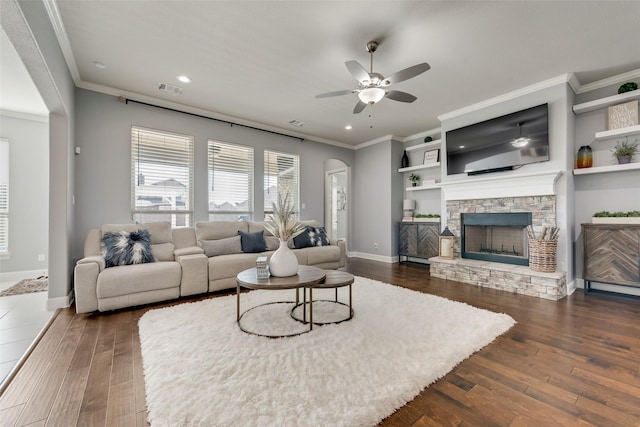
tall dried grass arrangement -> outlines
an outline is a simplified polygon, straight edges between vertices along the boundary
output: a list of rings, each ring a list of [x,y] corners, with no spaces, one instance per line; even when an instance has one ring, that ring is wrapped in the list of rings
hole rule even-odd
[[[300,234],[305,229],[304,225],[297,221],[294,216],[294,208],[289,192],[278,193],[278,197],[277,204],[272,202],[273,208],[273,216],[265,222],[265,229],[273,235],[281,240],[288,240]]]

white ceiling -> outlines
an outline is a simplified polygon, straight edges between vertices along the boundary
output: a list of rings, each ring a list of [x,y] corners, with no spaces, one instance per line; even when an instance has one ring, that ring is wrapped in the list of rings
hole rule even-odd
[[[153,98],[280,129],[292,133],[301,133],[323,140],[355,145],[387,135],[406,137],[440,126],[436,116],[567,73],[575,73],[581,85],[640,68],[640,50],[638,46],[638,20],[640,16],[640,1],[617,2],[603,1],[280,1],[112,1],[45,0],[52,6],[54,23],[59,18],[63,27],[60,39],[77,86],[146,100]],[[412,105],[385,99],[374,106],[371,118],[368,109],[358,115],[351,114],[358,97],[354,94],[335,98],[315,99],[316,94],[358,87],[343,63],[354,58],[368,69],[370,60],[364,46],[372,39],[381,42],[374,58],[374,71],[387,75],[421,62],[429,62],[431,71],[391,87],[419,97]],[[183,95],[175,96],[158,92],[158,81],[184,87]],[[177,74],[186,74],[194,80],[189,85],[176,81]],[[301,128],[291,126],[288,122],[295,119],[305,123]],[[102,62],[107,67],[99,70],[93,61]],[[354,126],[352,131],[344,131],[347,124]]]

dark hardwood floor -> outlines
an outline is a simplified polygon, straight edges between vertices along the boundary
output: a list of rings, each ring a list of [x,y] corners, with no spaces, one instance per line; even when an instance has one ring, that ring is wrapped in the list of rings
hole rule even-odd
[[[576,292],[558,303],[429,277],[428,269],[422,266],[390,264],[351,258],[347,270],[358,275],[441,296],[512,316],[518,322],[511,330],[463,362],[459,366],[381,423],[385,426],[558,426],[640,426],[640,300]],[[0,426],[50,425],[73,426],[146,426],[145,397],[137,321],[146,310],[178,303],[156,305],[91,316],[75,314],[74,308],[63,309],[0,399]]]

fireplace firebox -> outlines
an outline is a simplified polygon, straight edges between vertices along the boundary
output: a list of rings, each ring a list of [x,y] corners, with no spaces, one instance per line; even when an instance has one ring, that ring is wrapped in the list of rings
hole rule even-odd
[[[529,266],[528,244],[526,227],[532,224],[532,212],[517,212],[513,213],[461,213],[461,254],[462,258],[481,260]]]

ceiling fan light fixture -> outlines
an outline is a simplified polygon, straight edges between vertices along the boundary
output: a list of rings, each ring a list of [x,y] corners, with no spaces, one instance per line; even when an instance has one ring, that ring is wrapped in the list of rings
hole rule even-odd
[[[380,101],[385,95],[385,91],[380,88],[374,87],[372,88],[368,88],[361,90],[358,94],[360,101],[366,104],[374,104]]]

